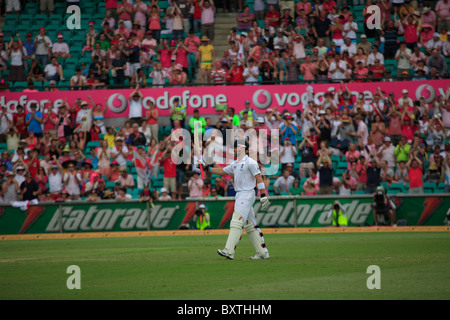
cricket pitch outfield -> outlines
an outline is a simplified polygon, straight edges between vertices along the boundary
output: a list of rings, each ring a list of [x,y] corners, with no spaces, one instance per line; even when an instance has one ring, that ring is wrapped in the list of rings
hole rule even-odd
[[[205,235],[149,236],[127,237],[126,233],[116,237],[24,240],[0,240],[0,299],[110,299],[187,300],[240,300],[371,299],[450,299],[449,253],[450,237],[448,230],[433,232],[416,232],[407,230],[403,232],[311,232],[295,233],[265,232],[264,236],[270,253],[270,259],[254,261],[248,258],[255,253],[245,233],[239,243],[234,261],[226,260],[217,255],[216,250],[224,247],[227,231]],[[67,272],[68,266],[79,266],[80,289],[68,289],[67,282],[71,274]],[[367,284],[370,275],[367,268],[374,265],[379,267],[380,289],[369,289]]]

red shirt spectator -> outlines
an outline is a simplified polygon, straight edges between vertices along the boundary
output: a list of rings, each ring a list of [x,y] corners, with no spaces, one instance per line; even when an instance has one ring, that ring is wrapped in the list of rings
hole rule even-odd
[[[270,26],[275,27],[281,26],[280,25],[280,20],[281,16],[280,12],[277,11],[271,6],[268,13],[267,13],[265,17],[266,21],[268,21]]]
[[[326,13],[328,13],[332,12],[333,8],[336,7],[337,7],[336,2],[332,0],[330,0],[326,1],[328,0],[324,1],[322,5],[323,9]]]
[[[235,83],[244,82],[243,76],[244,66],[240,65],[237,65],[233,60],[232,64],[232,68],[230,69],[231,73],[230,81],[231,83]]]
[[[412,163],[408,173],[409,177],[409,185],[410,189],[413,189],[423,187],[423,171],[421,167],[418,164],[416,159],[412,159]]]
[[[168,177],[166,178],[172,177],[176,177],[176,164],[172,161],[170,153],[168,155],[166,154],[165,158],[161,160],[161,165],[163,166],[164,170],[164,177]]]
[[[27,134],[27,129],[26,120],[25,122],[26,115],[23,111],[23,107],[22,106],[18,106],[17,109],[18,113],[13,114],[13,122],[18,131],[21,136],[26,136]]]

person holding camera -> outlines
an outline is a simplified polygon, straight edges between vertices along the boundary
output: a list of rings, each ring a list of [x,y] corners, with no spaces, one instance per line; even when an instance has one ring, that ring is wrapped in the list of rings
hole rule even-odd
[[[332,226],[335,227],[344,227],[348,226],[348,223],[346,215],[346,211],[340,203],[340,202],[336,200],[333,204],[327,216],[328,220],[331,216],[332,218]]]
[[[211,215],[207,212],[206,207],[204,204],[200,204],[195,212],[195,214],[193,218],[193,222],[195,223],[194,229],[200,230],[211,229],[210,216]]]
[[[351,195],[353,190],[354,191],[355,191],[357,186],[357,182],[355,178],[352,176],[348,170],[346,170],[342,175],[341,179],[338,186],[339,195]]]
[[[392,227],[395,221],[395,211],[396,207],[393,201],[386,195],[386,191],[383,187],[379,186],[376,190],[374,194],[374,201],[372,205],[375,227],[382,223],[384,224],[388,219]]]

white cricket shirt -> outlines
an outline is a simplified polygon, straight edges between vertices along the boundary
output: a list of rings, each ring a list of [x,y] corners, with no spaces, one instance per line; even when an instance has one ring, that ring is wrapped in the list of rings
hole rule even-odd
[[[246,155],[242,160],[238,162],[237,159],[223,169],[227,174],[234,175],[234,188],[236,192],[243,191],[249,191],[253,190],[256,186],[256,181],[255,176],[261,173],[257,162],[251,158]]]

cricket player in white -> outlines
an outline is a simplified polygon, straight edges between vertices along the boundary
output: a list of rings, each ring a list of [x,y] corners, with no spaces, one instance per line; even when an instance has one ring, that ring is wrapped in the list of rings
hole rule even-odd
[[[265,245],[263,236],[261,230],[257,227],[255,213],[253,209],[253,205],[255,201],[255,186],[257,186],[261,194],[260,200],[262,209],[265,210],[269,207],[270,203],[265,194],[265,185],[262,179],[258,163],[247,155],[248,143],[235,143],[235,154],[237,154],[237,159],[223,169],[219,167],[206,167],[209,172],[218,175],[224,175],[228,174],[234,176],[234,187],[236,192],[234,212],[230,224],[230,230],[224,250],[219,249],[218,254],[228,259],[233,260],[236,247],[242,235],[242,230],[245,229],[257,253],[250,259],[269,259],[269,254]],[[198,164],[205,165],[201,159]]]

